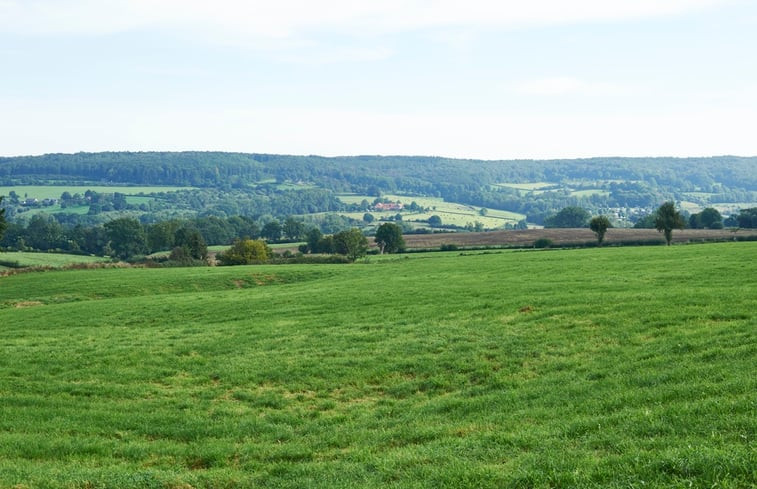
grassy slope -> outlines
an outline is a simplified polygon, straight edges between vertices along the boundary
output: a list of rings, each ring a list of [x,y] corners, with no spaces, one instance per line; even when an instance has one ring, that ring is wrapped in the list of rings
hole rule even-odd
[[[757,381],[753,375],[756,349],[757,273],[754,242],[689,246],[502,253],[471,256],[437,254],[345,266],[280,266],[189,269],[138,269],[53,272],[0,278],[0,323],[3,345],[0,367],[0,486],[61,487],[272,487],[708,487],[752,487],[756,482]]]
[[[57,253],[23,252],[0,252],[0,261],[15,262],[24,267],[42,266],[59,267],[71,264],[103,262],[108,260],[102,257]]]
[[[43,199],[47,198],[54,199],[59,199],[62,193],[66,191],[72,194],[79,193],[83,195],[88,189],[100,193],[113,193],[117,192],[129,195],[135,195],[141,193],[168,192],[193,189],[195,187],[161,186],[115,186],[93,185],[35,185],[33,186],[0,186],[0,195],[8,195],[10,191],[15,191],[21,199],[27,198],[32,198]]]
[[[488,229],[503,228],[506,223],[514,224],[527,217],[523,214],[495,209],[487,209],[487,216],[481,216],[479,212],[481,207],[472,206],[453,202],[446,202],[440,198],[396,195],[387,194],[383,196],[393,202],[399,201],[408,206],[414,200],[419,206],[430,209],[428,212],[422,212],[411,213],[403,210],[403,219],[407,221],[415,221],[426,220],[433,215],[437,215],[441,218],[444,225],[464,226],[479,221]],[[370,196],[341,194],[338,198],[346,203],[360,203],[363,199],[371,202],[376,198]],[[397,211],[368,211],[378,219],[397,215]],[[364,212],[344,212],[339,214],[359,220],[363,218]]]

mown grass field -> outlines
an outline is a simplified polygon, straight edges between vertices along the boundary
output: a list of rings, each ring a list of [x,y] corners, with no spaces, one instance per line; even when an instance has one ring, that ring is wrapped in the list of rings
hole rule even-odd
[[[94,185],[28,185],[26,186],[0,186],[0,195],[8,195],[10,191],[15,191],[21,199],[27,198],[47,199],[59,199],[62,193],[67,191],[72,194],[79,193],[83,195],[88,189],[100,193],[122,193],[128,195],[136,195],[142,193],[170,192],[182,190],[190,190],[194,187],[154,186],[116,186]]]
[[[5,262],[15,263],[20,267],[60,267],[73,264],[86,263],[95,263],[108,261],[108,259],[101,257],[81,255],[54,253],[28,252],[0,252],[0,263]]]
[[[485,217],[480,214],[481,207],[445,201],[441,198],[397,195],[383,195],[392,202],[401,202],[407,206],[414,201],[421,207],[428,208],[428,212],[412,212],[402,210],[403,220],[413,223],[417,221],[426,221],[429,217],[436,215],[440,217],[443,225],[463,226],[480,222],[488,229],[495,229],[504,228],[506,224],[516,225],[518,221],[527,218],[524,214],[494,209],[487,209]],[[361,195],[341,194],[338,198],[348,204],[359,203],[365,200],[372,203],[375,197]],[[368,211],[378,219],[392,217],[396,215],[398,211]],[[364,212],[343,212],[339,214],[358,220],[363,218]],[[428,227],[423,224],[415,227]]]
[[[351,264],[172,269],[107,269],[36,273],[0,278],[0,399],[0,487],[216,488],[221,487],[706,487],[743,488],[757,485],[757,378],[754,374],[757,355],[757,246],[753,241],[688,246],[497,252],[465,255],[437,253]]]

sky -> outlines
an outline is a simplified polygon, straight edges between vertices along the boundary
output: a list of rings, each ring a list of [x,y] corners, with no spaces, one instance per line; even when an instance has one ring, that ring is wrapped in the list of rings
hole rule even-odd
[[[666,156],[757,155],[757,2],[753,0],[266,0],[0,0],[0,156],[89,151],[232,151],[260,153],[338,155],[421,155],[484,159],[532,159],[607,156]]]

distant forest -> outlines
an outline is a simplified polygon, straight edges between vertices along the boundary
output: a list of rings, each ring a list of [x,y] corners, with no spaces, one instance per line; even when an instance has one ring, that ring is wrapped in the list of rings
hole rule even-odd
[[[490,161],[408,156],[375,156],[329,157],[207,152],[103,152],[34,156],[0,157],[0,185],[136,185],[191,186],[199,189],[162,197],[163,207],[146,210],[154,214],[151,220],[187,215],[191,211],[226,217],[233,215],[253,216],[267,214],[277,217],[300,214],[346,210],[336,197],[339,192],[378,197],[384,194],[397,194],[440,197],[447,201],[526,214],[530,223],[542,224],[547,216],[566,206],[581,206],[595,213],[614,208],[653,209],[665,200],[701,202],[703,206],[713,203],[757,202],[757,157],[724,156],[701,158],[636,158],[614,157],[562,160],[524,160]],[[547,183],[536,192],[512,185],[533,182]],[[86,221],[87,217],[69,216],[69,220]]]

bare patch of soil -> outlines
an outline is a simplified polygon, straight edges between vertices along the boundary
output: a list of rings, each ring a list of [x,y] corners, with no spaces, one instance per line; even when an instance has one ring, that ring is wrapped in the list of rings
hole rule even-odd
[[[405,235],[404,239],[408,249],[437,249],[444,244],[451,244],[461,247],[511,246],[520,247],[529,247],[539,238],[547,238],[557,245],[583,245],[587,243],[596,243],[596,237],[592,231],[587,228],[578,228],[560,229],[553,228],[549,229],[537,229],[483,232],[479,233],[449,233]],[[727,241],[750,236],[757,236],[757,229],[724,230],[709,230],[688,229],[673,231],[673,243],[680,243],[706,241]],[[604,244],[609,245],[615,244],[664,243],[664,236],[654,229],[628,229],[614,228],[607,231]]]

